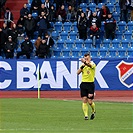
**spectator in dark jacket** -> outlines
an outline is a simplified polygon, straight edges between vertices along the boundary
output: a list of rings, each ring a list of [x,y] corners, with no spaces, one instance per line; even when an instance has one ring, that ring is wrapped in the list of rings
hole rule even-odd
[[[41,0],[33,0],[31,4],[31,8],[30,9],[31,13],[35,12],[39,13],[38,12],[41,6],[42,2]]]
[[[83,13],[83,11],[81,7],[79,7],[77,11],[77,18],[76,16],[78,22],[79,17],[80,19],[81,13]]]
[[[133,21],[133,0],[127,0],[129,1],[129,5],[128,6],[131,11],[131,15],[130,13],[131,17],[131,21]]]
[[[64,22],[66,19],[66,13],[65,6],[63,4],[57,11],[56,15],[58,20],[59,21],[60,21]]]
[[[108,15],[110,12],[109,8],[107,6],[103,5],[101,11],[101,21],[105,21],[106,19],[107,17],[108,19]]]
[[[56,18],[56,14],[54,5],[51,5],[50,10],[49,8],[48,21],[53,22],[55,22]]]
[[[5,44],[4,49],[5,47],[5,53],[6,59],[13,58],[14,56],[15,43],[12,41],[12,37],[10,36],[9,35],[8,40]]]
[[[46,42],[47,42],[47,41],[43,39],[41,42],[40,46],[39,44],[38,53],[38,57],[41,58],[46,58],[47,56],[47,54],[49,50],[49,48]]]
[[[27,7],[27,4],[24,4],[23,8],[20,10],[20,16],[21,16],[25,18],[27,18],[29,13],[29,11]]]
[[[78,23],[79,37],[81,39],[85,39],[83,40],[87,39],[87,21],[86,17],[84,13],[81,13],[81,16],[79,18]]]
[[[0,29],[0,57],[2,54],[1,53],[2,49],[4,52],[4,45],[6,41],[6,36],[4,32],[3,32],[1,28]]]
[[[93,46],[96,47],[96,39],[100,38],[99,37],[100,32],[98,26],[97,28],[96,24],[93,24],[90,28],[90,32],[89,30],[90,34],[90,38],[91,38],[93,42]]]
[[[46,15],[48,15],[48,10],[44,4],[41,4],[41,8],[38,10],[39,14],[38,12],[39,16],[41,16],[41,12],[45,12]]]
[[[6,23],[3,23],[3,25],[2,30],[5,35],[6,35],[6,40],[8,38],[9,30],[9,28],[8,28]]]
[[[20,56],[25,55],[26,55],[27,59],[30,59],[31,54],[33,51],[33,45],[31,41],[29,39],[27,35],[25,38],[25,41],[22,42],[21,47],[21,51],[17,53],[17,60]]]
[[[11,28],[11,23],[13,23],[13,15],[9,8],[7,6],[6,11],[4,15],[5,23],[6,23],[8,28]]]
[[[33,38],[35,28],[36,24],[36,22],[34,18],[33,18],[31,14],[28,14],[28,18],[26,19],[24,23],[25,29],[27,35],[30,39]]]
[[[109,16],[108,17],[105,21],[105,27],[104,25],[105,29],[106,39],[110,39],[111,37],[112,41],[115,37],[116,24],[116,20],[113,18],[111,13],[107,15]]]
[[[48,22],[47,17],[45,12],[41,12],[41,16],[39,18],[39,35],[42,39],[42,34],[44,38],[45,36],[46,31],[47,33],[48,26]]]
[[[48,10],[48,12],[51,6],[51,4],[49,0],[45,0],[44,4],[45,6]]]

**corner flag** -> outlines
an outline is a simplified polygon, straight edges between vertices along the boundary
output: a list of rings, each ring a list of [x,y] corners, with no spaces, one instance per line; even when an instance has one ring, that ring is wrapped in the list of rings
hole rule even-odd
[[[40,99],[40,86],[41,88],[40,82],[41,76],[40,67],[38,63],[36,74],[37,74],[38,89],[38,99]]]

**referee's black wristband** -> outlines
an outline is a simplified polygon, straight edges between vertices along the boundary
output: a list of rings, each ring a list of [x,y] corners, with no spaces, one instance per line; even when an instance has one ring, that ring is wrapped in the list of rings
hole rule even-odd
[[[82,69],[86,66],[82,66],[80,68]]]
[[[86,61],[85,60],[84,64],[87,65]]]

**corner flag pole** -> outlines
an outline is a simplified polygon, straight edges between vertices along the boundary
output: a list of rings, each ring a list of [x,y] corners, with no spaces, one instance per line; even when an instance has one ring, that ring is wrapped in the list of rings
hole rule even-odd
[[[38,63],[37,70],[37,76],[38,88],[38,99],[40,99],[40,81],[41,77],[40,72],[40,67]]]

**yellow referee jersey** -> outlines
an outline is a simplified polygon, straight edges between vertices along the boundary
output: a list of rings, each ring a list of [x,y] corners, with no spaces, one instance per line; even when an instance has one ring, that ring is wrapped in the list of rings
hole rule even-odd
[[[85,66],[82,70],[82,82],[94,82],[95,78],[95,75],[96,65],[92,60],[90,64],[93,66],[91,67]]]

